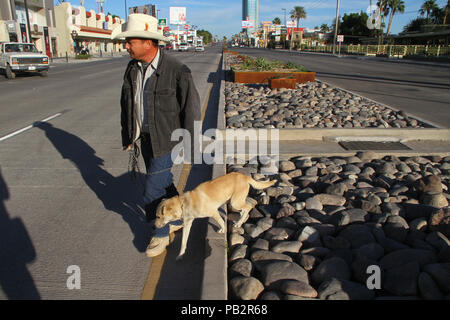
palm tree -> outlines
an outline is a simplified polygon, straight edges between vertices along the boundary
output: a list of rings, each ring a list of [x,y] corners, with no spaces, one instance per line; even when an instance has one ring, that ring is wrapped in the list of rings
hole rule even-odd
[[[278,17],[277,17],[271,22],[276,25],[281,25],[281,19]]]
[[[419,11],[420,15],[422,15],[422,16],[426,14],[426,16],[427,20],[432,12],[438,9],[438,5],[437,5],[435,0],[426,0]]]
[[[326,24],[322,24],[320,28],[320,31],[324,33],[329,32],[330,30],[329,26]]]
[[[404,13],[405,9],[405,4],[403,0],[388,0],[387,3],[387,4],[390,9],[390,14],[388,26],[386,34],[386,38],[388,36],[390,31],[391,25],[393,21],[394,16],[397,12],[400,13]]]
[[[290,11],[290,18],[292,19],[296,19],[297,25],[298,28],[299,26],[299,20],[301,19],[305,19],[306,17],[306,12],[303,6],[295,6],[293,10]]]
[[[377,3],[378,8],[379,6],[379,21],[381,21],[381,25],[383,25],[384,22],[384,18],[388,16],[390,11],[389,2],[389,0],[380,0]],[[383,26],[381,27],[384,28]]]
[[[382,23],[380,24],[381,28],[381,34],[379,37],[379,44],[382,44],[384,40],[383,41],[384,31],[384,26],[385,26],[384,22],[385,16],[386,18],[389,14],[390,9],[388,5],[388,0],[380,0],[377,3],[378,8],[379,6],[379,14],[378,21],[379,21]]]

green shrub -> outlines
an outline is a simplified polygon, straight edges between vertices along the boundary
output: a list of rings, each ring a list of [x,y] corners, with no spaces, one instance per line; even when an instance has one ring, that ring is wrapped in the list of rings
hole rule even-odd
[[[89,54],[79,54],[75,56],[75,59],[90,59],[92,56]]]
[[[276,60],[270,62],[265,59],[261,57],[257,58],[253,58],[248,56],[239,56],[242,61],[242,64],[231,67],[236,71],[277,71],[285,69],[294,70],[298,72],[308,72],[302,65],[298,65],[291,62],[284,63]]]

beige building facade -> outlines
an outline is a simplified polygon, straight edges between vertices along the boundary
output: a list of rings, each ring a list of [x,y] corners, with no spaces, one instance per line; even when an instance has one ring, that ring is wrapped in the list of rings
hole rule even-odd
[[[58,32],[55,21],[55,13],[53,0],[27,0],[29,24],[28,23],[26,6],[24,0],[0,0],[0,41],[13,42],[27,42],[34,43],[39,51],[41,51],[49,56],[54,56],[58,50]]]
[[[124,51],[123,44],[119,41],[114,40],[115,36],[122,32],[122,26],[125,21],[117,16],[107,15],[101,12],[97,13],[93,10],[87,11],[85,7],[81,6],[75,6],[68,2],[63,2],[55,7],[56,24],[59,35],[59,56],[68,56],[72,57],[79,53],[82,49],[88,50],[90,54],[111,54]]]

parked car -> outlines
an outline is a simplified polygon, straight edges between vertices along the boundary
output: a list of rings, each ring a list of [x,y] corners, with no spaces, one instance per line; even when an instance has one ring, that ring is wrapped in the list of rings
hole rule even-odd
[[[180,43],[178,46],[178,51],[188,51],[188,44],[186,43]]]
[[[49,68],[49,57],[37,50],[34,44],[30,43],[6,42],[0,44],[0,69],[5,69],[5,74],[8,79],[14,79],[17,73],[24,72],[38,72],[42,76],[47,76]]]
[[[173,45],[171,44],[166,44],[165,47],[166,51],[167,50],[173,49]]]
[[[196,46],[195,51],[204,51],[204,47],[202,46]]]

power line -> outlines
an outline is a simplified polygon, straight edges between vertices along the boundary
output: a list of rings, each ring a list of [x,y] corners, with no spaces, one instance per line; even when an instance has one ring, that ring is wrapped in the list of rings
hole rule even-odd
[[[319,0],[314,2],[316,3],[310,6],[305,6],[305,8],[310,9],[314,9],[319,8],[322,4],[326,4],[324,2],[328,0]]]

